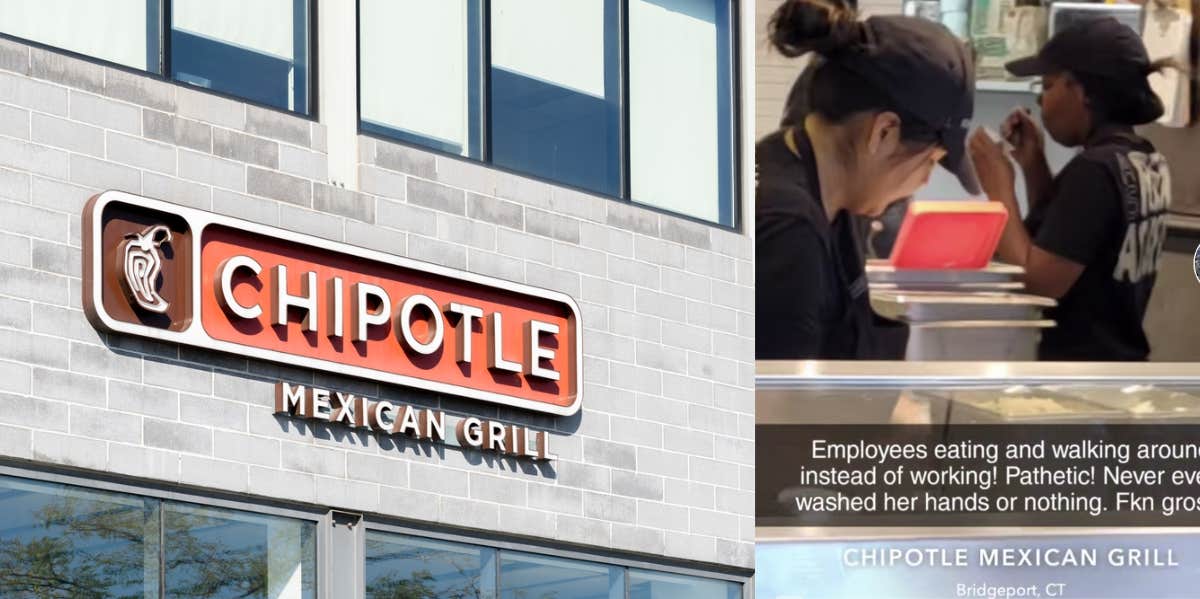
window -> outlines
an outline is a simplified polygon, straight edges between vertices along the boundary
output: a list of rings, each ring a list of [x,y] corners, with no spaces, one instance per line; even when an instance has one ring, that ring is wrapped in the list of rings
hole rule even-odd
[[[169,61],[172,78],[185,83],[222,92],[258,103],[295,112],[308,113],[308,0],[172,0],[170,51]]]
[[[505,551],[501,561],[501,599],[623,599],[625,595],[624,582],[624,571],[619,567]]]
[[[291,519],[166,502],[163,506],[165,583],[166,595],[173,597],[220,597],[315,598],[315,528],[313,524]]]
[[[480,0],[360,0],[360,45],[371,50],[360,54],[360,106],[361,126],[366,131],[433,148],[443,152],[478,159],[482,157],[482,103],[479,92],[481,87]]]
[[[379,599],[399,597],[443,597],[453,599],[477,599],[494,597],[495,581],[495,550],[468,545],[372,532],[366,534],[366,560],[365,575],[367,599]]]
[[[189,504],[10,477],[0,475],[0,596],[55,596],[160,597],[160,587],[170,597],[238,597],[268,599],[314,599],[316,594],[315,522],[204,507]]]
[[[0,477],[0,596],[73,596],[82,592],[105,596],[157,596],[159,575],[159,518],[157,501],[54,484]]]
[[[377,599],[398,597],[468,599],[662,599],[684,597],[691,599],[742,599],[743,589],[740,583],[629,568],[592,561],[573,559],[424,538],[371,529],[366,532],[366,599]]]
[[[284,517],[0,475],[0,597],[181,597],[275,599],[315,599],[317,591],[317,524],[314,520]],[[528,599],[742,599],[743,591],[740,583],[476,545],[368,529],[365,535],[365,598]],[[346,573],[336,569],[328,574],[335,588],[345,582]]]
[[[361,0],[359,13],[360,127],[365,132],[487,162],[515,172],[727,226],[735,225],[736,156],[732,3],[727,0],[495,0],[456,0],[433,7],[414,1]]]
[[[311,114],[311,53],[310,0],[104,0],[6,0],[0,19],[0,32],[155,74],[264,105],[303,114]]]
[[[158,0],[107,0],[100,2],[81,0],[6,0],[0,18],[0,32],[119,64],[128,67],[155,73],[161,72],[159,66],[160,13]]]
[[[735,583],[641,570],[631,570],[629,574],[630,580],[630,590],[629,599],[671,599],[679,597],[687,597],[691,599],[739,599],[742,595],[741,586]]]
[[[491,76],[492,158],[497,165],[611,196],[620,196],[620,108],[618,8],[617,0],[493,0],[491,14]]]
[[[630,127],[631,195],[632,200],[713,222],[732,223],[732,170],[733,151],[731,55],[727,41],[730,29],[729,14],[721,0],[629,0]]]

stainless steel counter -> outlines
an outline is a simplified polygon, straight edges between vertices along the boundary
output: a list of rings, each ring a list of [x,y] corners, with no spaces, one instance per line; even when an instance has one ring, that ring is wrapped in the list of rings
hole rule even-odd
[[[955,527],[832,527],[810,526],[758,526],[756,530],[756,543],[784,543],[802,541],[893,540],[914,539],[958,539],[988,537],[1053,537],[1087,535],[1190,535],[1200,534],[1200,528],[1190,527],[1097,527],[1093,528],[1067,527],[991,526]]]
[[[781,596],[795,589],[831,589],[827,596],[880,596],[880,589],[903,589],[915,596],[930,596],[928,588],[953,588],[936,577],[958,580],[966,570],[927,569],[867,570],[875,578],[854,578],[856,584],[847,587],[843,551],[895,547],[1025,547],[1068,542],[1073,546],[1118,547],[1174,547],[1196,545],[1200,528],[1031,526],[1023,515],[979,516],[975,526],[879,525],[883,522],[862,526],[798,525],[794,519],[776,516],[762,503],[777,499],[792,465],[773,457],[783,452],[772,448],[770,439],[787,433],[789,425],[834,424],[942,424],[986,422],[1014,424],[1011,418],[1022,406],[983,405],[996,398],[1029,396],[1039,401],[1060,401],[1066,412],[1033,415],[1037,418],[1083,422],[1145,423],[1159,420],[1177,422],[1176,415],[1194,418],[1200,409],[1200,363],[1066,363],[993,361],[971,362],[762,361],[756,363],[756,422],[764,448],[757,465],[756,485],[758,562],[760,573],[773,572],[766,596]],[[1182,406],[1188,414],[1174,414]],[[979,579],[991,574],[981,569]],[[1018,424],[1013,430],[1031,430]]]
[[[993,385],[1075,383],[1130,384],[1145,382],[1200,386],[1200,363],[1142,362],[1049,362],[983,361],[836,361],[803,360],[799,361],[760,361],[756,363],[756,389],[784,389],[841,386],[898,388],[903,387],[953,387],[968,383]]]
[[[826,361],[759,361],[756,376],[756,423],[760,425],[785,424],[876,424],[899,423],[922,424],[1128,423],[1200,423],[1200,364],[1182,363],[916,362]]]
[[[1056,300],[1023,293],[1022,267],[993,262],[984,268],[967,270],[936,270],[898,269],[885,261],[869,260],[866,266],[872,308],[880,317],[908,324],[909,336],[904,358],[910,360],[982,359],[987,360],[1035,360],[1042,329],[1055,326],[1054,322],[1043,317],[1043,312],[1056,305]]]

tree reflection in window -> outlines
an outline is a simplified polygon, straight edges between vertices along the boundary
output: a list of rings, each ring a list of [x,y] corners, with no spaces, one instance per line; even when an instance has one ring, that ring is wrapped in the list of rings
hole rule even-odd
[[[494,599],[495,550],[467,545],[372,532],[366,535],[366,599]]]
[[[169,597],[213,597],[277,599],[307,599],[315,597],[315,523],[231,510],[222,510],[57,484],[0,476],[0,597],[26,599],[61,598],[158,598],[161,584]],[[165,577],[160,575],[160,559],[165,566]],[[166,523],[161,535],[160,522]]]
[[[0,477],[0,596],[24,598],[70,597],[75,598],[109,597],[128,598],[158,596],[158,501],[81,489],[59,485]]]
[[[310,523],[289,519],[182,504],[167,503],[164,507],[165,583],[166,595],[173,597],[295,599],[315,596],[315,576],[314,526]]]
[[[501,556],[501,599],[624,599],[624,569],[604,564],[509,551],[504,551]]]

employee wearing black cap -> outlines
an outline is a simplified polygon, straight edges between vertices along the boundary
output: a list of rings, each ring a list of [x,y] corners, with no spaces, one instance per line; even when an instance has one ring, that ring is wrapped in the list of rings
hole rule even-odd
[[[857,233],[861,238],[861,250],[869,255],[878,255],[886,257],[889,252],[907,209],[910,198],[904,198],[890,205],[881,216],[869,217],[855,215],[853,219]],[[779,126],[784,129],[794,126],[802,126],[809,112],[808,97],[815,72],[822,62],[819,57],[813,57],[794,82],[784,102],[784,110]],[[841,8],[852,11],[857,11],[857,0],[829,0]]]
[[[1082,152],[1051,179],[1044,152],[1042,133],[1026,112],[1018,111],[1008,118],[1001,131],[1013,146],[1012,154],[1026,177],[1030,211],[1025,221],[1010,219],[998,247],[1001,259],[1025,267],[1025,284],[1029,292],[1059,299],[1059,305],[1048,314],[1058,325],[1044,332],[1039,349],[1040,360],[1145,360],[1151,350],[1142,326],[1166,232],[1165,217],[1171,194],[1168,165],[1151,143],[1135,133],[1132,126],[1152,122],[1164,112],[1146,77],[1169,63],[1151,63],[1139,35],[1111,17],[1081,21],[1057,33],[1037,55],[1007,64],[1008,70],[1018,76],[1042,75],[1044,91],[1040,98],[1043,122],[1052,139],[1067,147],[1082,147]],[[975,131],[969,146],[983,189],[991,200],[1004,203],[1014,217],[1018,212],[1014,189],[1014,170],[1000,146],[983,131]]]
[[[863,260],[849,215],[876,216],[926,183],[937,162],[949,168],[973,194],[979,188],[965,150],[966,128],[973,111],[973,68],[964,45],[939,24],[908,17],[884,16],[858,21],[851,10],[819,0],[789,0],[773,14],[770,24],[772,44],[787,57],[816,52],[821,58],[807,95],[808,112],[803,120],[763,138],[756,146],[756,343],[758,359],[836,359],[897,357],[882,350],[869,302]]]

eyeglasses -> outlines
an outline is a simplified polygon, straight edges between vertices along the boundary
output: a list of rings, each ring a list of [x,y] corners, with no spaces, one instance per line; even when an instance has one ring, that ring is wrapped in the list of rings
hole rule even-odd
[[[1029,90],[1031,94],[1033,94],[1038,105],[1041,105],[1045,90],[1044,82],[1040,79],[1036,79],[1029,82]]]

